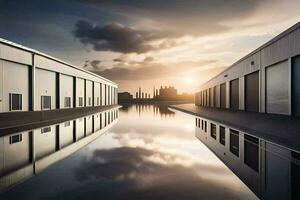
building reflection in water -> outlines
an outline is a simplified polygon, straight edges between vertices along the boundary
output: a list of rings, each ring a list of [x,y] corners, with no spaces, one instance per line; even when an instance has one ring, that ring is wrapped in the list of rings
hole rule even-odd
[[[240,131],[237,129],[206,119],[197,117],[195,120],[196,128],[196,136],[246,184],[257,196],[263,199],[300,199],[300,193],[299,189],[300,181],[300,154],[297,152],[287,148],[282,147],[262,139]]]
[[[131,109],[135,109],[134,111],[140,114],[141,116],[141,113],[148,113],[149,111],[153,113],[156,117],[156,115],[160,115],[162,117],[168,117],[173,116],[174,118],[175,112],[172,111],[168,109],[168,105],[162,104],[126,104],[121,107],[123,108],[120,108],[120,111],[127,112],[127,113],[131,111]]]
[[[15,133],[1,137],[0,138],[0,192],[40,172],[52,164],[68,156],[94,140],[100,135],[109,129],[116,123],[118,116],[118,109],[112,109],[103,112],[61,123],[39,128],[34,130],[25,131],[20,133]]]

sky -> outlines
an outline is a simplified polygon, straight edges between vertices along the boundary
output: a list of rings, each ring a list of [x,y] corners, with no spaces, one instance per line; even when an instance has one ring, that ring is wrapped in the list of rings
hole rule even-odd
[[[140,86],[146,92],[153,92],[153,87],[168,86],[175,86],[179,92],[195,92],[199,86],[228,67],[233,63],[291,26],[300,21],[300,0],[179,0],[61,0],[25,0],[21,1],[13,0],[0,0],[0,37],[40,51],[96,73],[112,80],[119,84],[119,91],[128,91],[134,94]]]

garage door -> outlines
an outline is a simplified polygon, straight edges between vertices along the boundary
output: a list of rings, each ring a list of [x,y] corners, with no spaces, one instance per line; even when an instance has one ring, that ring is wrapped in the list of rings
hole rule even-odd
[[[292,81],[292,101],[293,99],[292,104],[293,115],[298,116],[299,118],[300,114],[300,56],[293,58],[293,67],[292,76],[293,74]]]
[[[245,77],[245,109],[248,111],[259,112],[259,72],[255,72],[250,74]]]
[[[289,76],[288,61],[284,61],[284,62],[279,63],[269,67],[266,70],[266,110],[268,113],[285,114],[289,114]]]
[[[240,109],[239,108],[239,80],[237,79],[230,81],[230,108],[236,110]]]
[[[220,102],[221,108],[226,108],[226,84],[224,83],[220,85]]]

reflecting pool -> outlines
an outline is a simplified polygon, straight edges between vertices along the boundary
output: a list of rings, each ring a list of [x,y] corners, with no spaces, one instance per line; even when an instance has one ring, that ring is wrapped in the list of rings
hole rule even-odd
[[[141,200],[154,199],[188,200],[193,199],[258,199],[256,191],[242,178],[227,162],[222,159],[216,149],[218,145],[212,147],[209,142],[205,142],[205,136],[220,140],[219,125],[212,126],[212,134],[202,133],[198,123],[198,119],[190,115],[168,109],[167,106],[147,105],[129,105],[119,109],[116,123],[94,138],[92,142],[72,153],[67,157],[51,165],[46,166],[34,176],[11,188],[6,190],[0,195],[0,199],[137,199]],[[257,175],[256,162],[251,159],[247,161],[251,167],[247,170]],[[251,145],[247,147],[251,154],[255,154],[255,149]],[[243,167],[243,164],[234,161],[233,167]],[[230,149],[229,140],[225,135],[224,142],[228,142],[228,149]],[[231,156],[236,156],[236,148]],[[276,165],[272,165],[275,170],[279,169]],[[228,127],[225,134],[230,134]],[[233,139],[232,144],[237,141]],[[230,154],[230,150],[225,153]],[[276,158],[271,161],[276,162]]]

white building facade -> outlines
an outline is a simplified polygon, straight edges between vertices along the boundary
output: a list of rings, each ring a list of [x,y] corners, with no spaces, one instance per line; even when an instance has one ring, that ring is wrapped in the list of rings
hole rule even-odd
[[[69,109],[78,107],[105,106],[117,104],[117,84],[96,74],[82,69],[64,62],[42,53],[13,43],[0,38],[0,113],[16,111],[36,111],[58,109]]]

